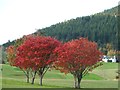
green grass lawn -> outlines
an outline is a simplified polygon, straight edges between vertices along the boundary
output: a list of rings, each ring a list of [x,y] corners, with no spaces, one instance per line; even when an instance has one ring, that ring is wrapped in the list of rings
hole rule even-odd
[[[35,80],[35,84],[33,85],[29,84],[31,83],[26,83],[26,78],[23,72],[19,69],[15,67],[12,67],[8,65],[2,65],[3,70],[2,73],[2,78],[0,75],[0,80],[2,80],[2,87],[5,88],[72,88],[74,84],[74,80],[72,75],[70,74],[65,75],[65,74],[60,72],[56,70],[48,71],[45,75],[43,79],[43,86],[39,86],[39,77],[37,76]],[[116,63],[104,63],[103,65],[93,70],[93,71],[89,73],[83,78],[81,82],[81,86],[84,88],[117,88],[118,86],[118,82],[116,79],[115,81],[116,71],[118,68],[118,64]]]
[[[94,69],[92,73],[93,73],[102,77],[106,80],[114,80],[117,75],[117,73],[116,73],[118,69],[118,63],[103,63],[103,65],[95,69]]]
[[[103,65],[96,68],[97,69],[118,69],[118,63],[109,63],[111,62],[107,63],[103,62]]]

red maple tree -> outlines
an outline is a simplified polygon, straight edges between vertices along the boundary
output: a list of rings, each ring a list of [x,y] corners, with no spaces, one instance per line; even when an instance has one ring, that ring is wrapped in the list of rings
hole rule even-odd
[[[53,38],[49,37],[41,36],[36,36],[28,35],[30,36],[26,36],[26,38],[22,44],[17,48],[16,53],[16,58],[14,62],[15,62],[15,66],[19,66],[19,67],[24,69],[24,70],[28,69],[32,69],[34,71],[33,80],[32,78],[32,83],[33,85],[36,73],[38,73],[40,77],[40,85],[42,85],[42,80],[44,75],[50,67],[52,63],[55,59],[51,59],[53,58],[53,53],[54,49],[60,45],[61,43],[57,40]]]
[[[80,83],[83,76],[87,74],[86,73],[90,70],[91,70],[99,65],[98,63],[101,61],[101,57],[102,53],[98,50],[97,49],[97,44],[95,42],[87,41],[89,40],[85,38],[81,38],[79,39],[73,40],[68,42],[61,46],[55,49],[55,52],[54,52],[57,57],[57,61],[55,63],[56,68],[60,70],[62,72],[66,73],[70,73],[74,76],[75,84],[75,88],[80,88]]]

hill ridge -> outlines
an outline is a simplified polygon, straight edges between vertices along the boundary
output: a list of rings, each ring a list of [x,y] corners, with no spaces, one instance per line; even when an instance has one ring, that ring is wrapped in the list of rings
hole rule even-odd
[[[99,47],[105,47],[107,43],[111,44],[115,50],[119,50],[118,45],[118,35],[117,18],[116,16],[118,12],[117,13],[118,9],[118,6],[114,7],[110,9],[104,10],[103,12],[97,13],[93,15],[80,17],[76,17],[75,19],[71,19],[64,22],[58,23],[45,28],[39,29],[35,32],[32,34],[40,34],[41,32],[46,36],[51,36],[56,38],[64,42],[81,37],[87,37],[89,40],[94,41],[98,43]],[[8,42],[2,45],[6,47],[14,43],[14,41],[10,42]]]

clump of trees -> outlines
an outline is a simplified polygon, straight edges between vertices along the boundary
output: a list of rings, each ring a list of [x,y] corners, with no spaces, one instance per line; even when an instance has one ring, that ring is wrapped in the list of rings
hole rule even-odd
[[[100,65],[101,57],[102,53],[97,49],[97,44],[94,42],[92,42],[85,38],[82,38],[74,40],[64,43],[64,44],[59,41],[55,39],[50,37],[41,36],[27,35],[29,36],[24,36],[23,38],[16,40],[14,45],[8,47],[7,52],[7,57],[10,64],[10,65],[18,67],[25,73],[27,80],[28,84],[29,83],[30,73],[32,73],[32,82],[30,83],[34,84],[34,82],[36,74],[38,74],[40,78],[40,85],[42,85],[42,80],[45,74],[50,67],[54,67],[62,72],[66,73],[70,73],[74,76],[75,82],[75,88],[80,88],[80,84],[82,77],[88,73],[88,71],[89,71],[96,67]]]
[[[32,70],[33,74],[32,83],[33,85],[34,81],[36,73],[40,76],[40,85],[42,85],[42,80],[44,75],[50,67],[54,60],[53,58],[52,60],[53,54],[54,49],[60,45],[61,43],[57,40],[53,38],[49,37],[39,36],[34,36],[30,35],[25,37],[21,40],[23,40],[21,45],[21,43],[18,44],[18,40],[14,46],[10,46],[8,49],[8,59],[11,65],[18,67],[24,72],[27,78],[27,82],[29,82],[29,74]],[[17,48],[15,47],[16,45],[17,47]]]

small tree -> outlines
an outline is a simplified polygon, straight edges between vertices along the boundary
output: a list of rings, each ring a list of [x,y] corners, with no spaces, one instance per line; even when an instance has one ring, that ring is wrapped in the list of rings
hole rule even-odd
[[[87,41],[89,40],[85,38],[81,38],[79,39],[73,40],[66,43],[60,47],[56,48],[55,52],[54,52],[57,57],[57,61],[55,63],[56,68],[60,70],[62,72],[67,73],[71,73],[74,77],[75,84],[75,88],[80,88],[80,84],[81,80],[86,73],[88,73],[89,70],[91,70],[96,67],[100,65],[98,64],[101,60],[101,57],[102,53],[98,50],[97,49],[97,44],[95,42]]]
[[[17,49],[15,62],[17,66],[18,65],[20,67],[25,69],[25,70],[30,68],[31,69],[35,72],[34,73],[32,80],[32,85],[34,82],[35,76],[37,72],[38,72],[38,73],[40,77],[40,85],[42,85],[42,80],[44,75],[50,67],[52,63],[54,60],[53,58],[52,60],[53,54],[54,49],[60,45],[60,42],[59,41],[55,39],[50,37],[40,36],[35,36],[29,35],[23,43],[23,44],[20,45]]]
[[[13,45],[12,45],[8,47],[7,50],[7,56],[8,62],[11,64],[9,65],[14,65],[15,55],[15,50]]]
[[[11,46],[7,47],[6,51],[7,53],[7,59],[10,65],[14,66],[15,65],[16,51],[16,50],[18,47],[19,46],[22,44],[25,38],[25,35],[24,37],[19,39],[15,40],[14,45],[9,45]]]

